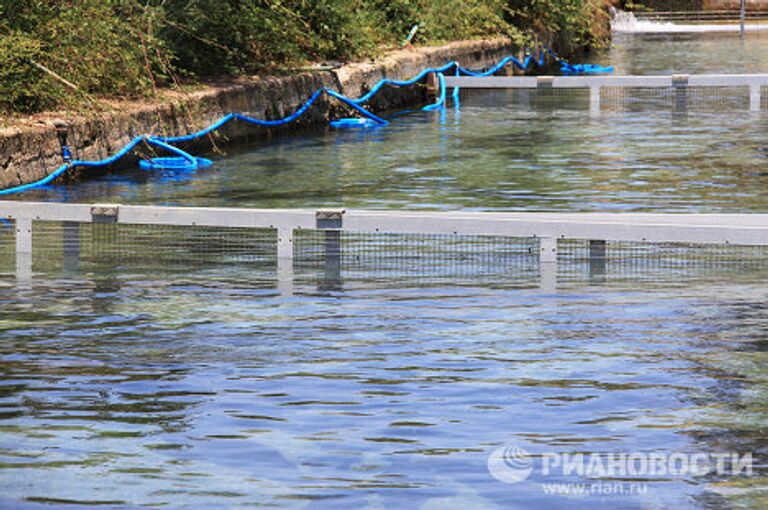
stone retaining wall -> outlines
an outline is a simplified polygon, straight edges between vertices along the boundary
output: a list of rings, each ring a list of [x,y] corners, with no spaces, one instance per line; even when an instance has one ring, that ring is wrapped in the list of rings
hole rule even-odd
[[[99,160],[113,154],[137,135],[148,133],[169,136],[184,134],[204,128],[230,112],[240,112],[261,119],[276,119],[292,113],[318,88],[325,86],[338,90],[351,97],[358,97],[383,77],[402,79],[411,77],[426,67],[441,65],[455,59],[466,67],[479,68],[491,65],[510,53],[511,49],[506,39],[458,42],[444,46],[423,48],[395,52],[375,62],[350,64],[333,71],[309,72],[290,76],[241,79],[208,84],[201,90],[184,94],[170,91],[165,93],[166,99],[160,103],[113,102],[105,106],[103,113],[74,117],[52,112],[25,119],[6,120],[0,130],[0,189],[36,181],[46,176],[62,164],[61,147],[54,124],[63,122],[67,125],[68,141],[74,159]],[[229,143],[253,136],[269,136],[275,131],[233,121],[213,136],[193,145],[180,145],[191,150],[205,150],[213,146],[222,149]],[[406,88],[388,87],[375,97],[370,107],[375,112],[424,101],[424,86]],[[294,129],[313,124],[326,124],[338,106],[326,98],[288,129]],[[94,173],[93,169],[80,171]]]

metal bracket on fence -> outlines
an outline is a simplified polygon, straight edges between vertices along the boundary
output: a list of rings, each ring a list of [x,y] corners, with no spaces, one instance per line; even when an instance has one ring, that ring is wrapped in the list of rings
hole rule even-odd
[[[537,76],[537,88],[542,89],[551,89],[553,86],[554,76]]]
[[[119,206],[113,205],[95,205],[91,207],[91,214],[93,223],[117,223],[119,212]]]
[[[344,210],[318,210],[316,213],[316,227],[318,230],[337,229],[341,229],[343,225],[343,216],[345,212]]]
[[[689,78],[688,74],[678,74],[671,77],[672,86],[676,88],[684,88],[688,86]]]

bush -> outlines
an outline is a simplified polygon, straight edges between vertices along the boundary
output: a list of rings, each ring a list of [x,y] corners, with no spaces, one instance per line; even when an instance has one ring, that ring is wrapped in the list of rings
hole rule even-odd
[[[50,96],[49,88],[41,78],[40,73],[30,65],[29,59],[39,59],[42,55],[41,45],[39,41],[17,32],[6,35],[0,35],[0,109],[8,111],[13,110],[28,113],[37,111],[57,104]]]
[[[401,43],[416,22],[421,26],[414,42],[427,43],[507,34],[520,43],[522,31],[537,35],[568,50],[596,44],[603,35],[605,16],[601,0],[0,0],[0,109],[29,113],[46,108],[72,104],[84,98],[32,67],[30,59],[43,64],[78,85],[83,93],[135,97],[149,94],[157,84],[166,84],[174,73],[193,78],[270,71],[309,61],[345,60],[374,54],[377,48]]]
[[[573,52],[603,45],[610,35],[609,17],[603,0],[508,0],[508,21],[534,38],[538,38],[543,42],[567,54]]]
[[[163,44],[142,26],[150,10],[126,6],[122,2],[113,0],[55,0],[51,1],[25,1],[4,3],[0,15],[0,77],[0,88],[3,92],[0,101],[6,109],[27,112],[68,104],[83,98],[31,65],[30,59],[53,70],[78,86],[83,93],[128,96],[145,95],[151,88],[152,82],[163,67],[159,63]]]

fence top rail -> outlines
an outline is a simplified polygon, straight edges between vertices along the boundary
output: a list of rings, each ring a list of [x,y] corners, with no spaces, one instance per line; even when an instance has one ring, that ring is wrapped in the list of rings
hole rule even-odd
[[[695,10],[663,11],[631,11],[634,16],[638,18],[644,17],[667,16],[697,16],[706,17],[728,15],[737,17],[741,14],[739,9],[721,9],[717,10]],[[745,15],[768,15],[768,10],[760,10],[750,9],[745,11]]]
[[[578,88],[601,87],[637,87],[646,88],[696,87],[768,86],[768,74],[709,74],[691,75],[679,74],[677,75],[649,76],[626,75],[622,76],[613,75],[597,76],[546,76],[530,77],[518,76],[467,77],[445,76],[446,87],[475,88],[487,89],[492,88]]]
[[[276,229],[286,231],[301,229],[339,229],[360,232],[381,233],[447,234],[606,240],[611,241],[633,241],[755,245],[768,245],[768,214],[608,213],[506,212],[436,211],[401,211],[211,208],[103,204],[99,205],[0,201],[0,218],[25,221],[103,222],[105,218],[110,222],[128,224],[190,226],[232,228],[239,227]]]

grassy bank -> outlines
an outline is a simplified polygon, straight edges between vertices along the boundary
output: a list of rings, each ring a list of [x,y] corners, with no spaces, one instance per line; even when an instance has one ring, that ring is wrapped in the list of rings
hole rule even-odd
[[[420,24],[413,44],[437,43],[453,40],[504,35],[523,45],[539,40],[567,51],[596,46],[606,37],[603,0],[174,0],[0,0],[0,112],[33,113],[48,109],[81,106],[93,100],[93,96],[147,97],[157,93],[157,89],[201,78],[272,72],[310,62],[341,61],[373,56],[402,42],[414,24]],[[42,69],[54,71],[77,87],[72,89]]]

